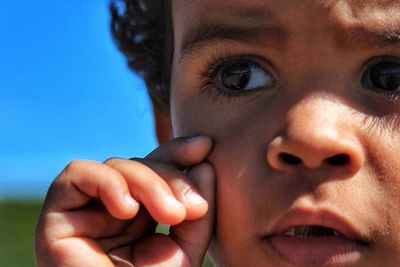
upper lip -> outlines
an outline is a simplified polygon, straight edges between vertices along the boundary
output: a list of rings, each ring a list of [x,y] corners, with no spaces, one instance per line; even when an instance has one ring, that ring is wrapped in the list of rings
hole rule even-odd
[[[365,237],[360,229],[349,219],[334,212],[334,211],[327,209],[315,209],[297,208],[295,209],[291,209],[275,222],[272,226],[272,228],[267,236],[270,237],[276,235],[282,235],[293,227],[298,226],[320,226],[330,228],[335,230],[348,239],[354,241],[359,241],[369,243]]]

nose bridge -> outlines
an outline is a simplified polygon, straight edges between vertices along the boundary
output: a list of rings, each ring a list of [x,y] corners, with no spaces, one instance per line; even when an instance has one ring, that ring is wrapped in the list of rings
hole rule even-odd
[[[361,145],[357,139],[352,126],[351,112],[345,104],[329,96],[320,94],[305,98],[291,106],[286,114],[284,128],[271,142],[268,149],[267,156],[270,165],[274,168],[282,171],[302,166],[312,170],[323,166],[338,167],[345,168],[349,171],[353,172],[360,168],[363,161],[363,153]]]
[[[300,101],[291,108],[289,110],[286,117],[286,123],[283,136],[289,142],[293,142],[298,145],[302,145],[310,147],[318,145],[322,145],[321,142],[326,142],[330,140],[336,140],[341,138],[341,135],[346,133],[346,115],[342,113],[343,107],[338,101],[327,99],[329,98],[321,94],[320,96],[311,96]]]

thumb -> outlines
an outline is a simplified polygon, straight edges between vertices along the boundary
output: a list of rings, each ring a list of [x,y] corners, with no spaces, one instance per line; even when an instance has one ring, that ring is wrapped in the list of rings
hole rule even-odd
[[[215,216],[215,192],[216,184],[213,166],[209,163],[205,163],[203,162],[189,170],[187,174],[190,179],[194,182],[203,198],[208,202],[208,210],[205,216],[195,221],[186,221],[181,224],[175,226],[171,226],[170,231],[170,236],[178,243],[190,260],[192,266],[201,266],[201,264],[211,241],[213,231]]]

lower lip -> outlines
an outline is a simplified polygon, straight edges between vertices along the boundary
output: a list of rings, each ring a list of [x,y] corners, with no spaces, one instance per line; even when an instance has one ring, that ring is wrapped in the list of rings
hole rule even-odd
[[[297,266],[322,266],[327,265],[332,266],[353,263],[357,262],[360,258],[365,245],[359,242],[350,240],[340,236],[320,237],[308,238],[292,237],[279,235],[268,238],[269,243],[277,254],[286,261]]]

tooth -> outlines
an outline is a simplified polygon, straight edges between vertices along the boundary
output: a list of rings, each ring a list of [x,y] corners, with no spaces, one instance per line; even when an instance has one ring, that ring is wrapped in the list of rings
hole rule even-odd
[[[315,237],[336,236],[341,236],[341,234],[337,231],[333,229],[322,227],[314,226],[310,226],[310,225],[306,226],[302,225],[304,226],[294,226],[284,233],[285,236],[295,237],[308,238]]]
[[[333,230],[334,237],[335,236],[340,236],[341,234],[335,230]]]
[[[289,236],[306,237],[310,236],[312,234],[312,230],[310,226],[294,226],[284,233],[284,235]]]
[[[284,235],[287,236],[295,236],[296,235],[295,230],[295,229],[293,226],[292,228],[285,232]]]
[[[306,226],[302,225],[304,226],[294,226],[284,233],[285,236],[293,236],[305,238],[324,236],[332,236],[332,235],[336,236],[340,236],[341,234],[335,230],[322,227],[314,226],[309,226],[311,225]]]
[[[297,229],[296,234],[302,237],[310,237],[312,233],[312,230],[310,226],[300,226],[296,227]]]

